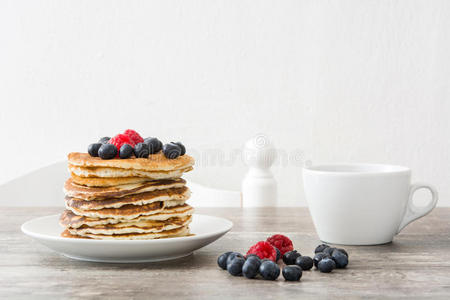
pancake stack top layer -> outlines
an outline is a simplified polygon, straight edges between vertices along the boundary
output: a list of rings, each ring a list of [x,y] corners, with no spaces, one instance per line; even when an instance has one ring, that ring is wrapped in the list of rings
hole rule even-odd
[[[186,181],[180,178],[184,172],[191,171],[195,160],[187,155],[180,156],[175,159],[168,159],[161,153],[151,155],[147,158],[136,158],[103,160],[97,157],[92,157],[86,153],[69,153],[68,158],[68,166],[71,176],[65,183],[64,188],[66,209],[60,217],[60,224],[66,229],[61,236],[70,237],[101,239],[150,239],[183,236],[189,235],[189,224],[192,220],[193,208],[184,202],[190,197],[190,192],[186,185]]]

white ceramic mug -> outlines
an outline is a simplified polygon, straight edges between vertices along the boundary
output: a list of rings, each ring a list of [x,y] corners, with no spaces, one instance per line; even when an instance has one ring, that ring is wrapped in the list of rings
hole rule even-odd
[[[410,184],[411,170],[407,167],[388,165],[366,164],[333,164],[304,167],[303,172],[303,178],[306,197],[315,227],[320,239],[325,242],[337,244],[356,245],[371,245],[387,243],[407,225],[411,222],[429,213],[436,205],[438,198],[438,194],[435,188],[430,185],[420,183]],[[413,195],[415,191],[422,188],[428,189],[431,193],[431,201],[424,207],[416,206],[413,202]]]

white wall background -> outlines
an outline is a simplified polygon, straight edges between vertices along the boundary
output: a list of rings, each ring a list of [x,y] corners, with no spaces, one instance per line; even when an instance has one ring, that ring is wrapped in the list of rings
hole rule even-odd
[[[39,167],[64,158],[68,152],[85,150],[88,144],[105,135],[113,135],[127,128],[133,128],[148,136],[158,136],[165,141],[182,140],[201,162],[190,177],[210,186],[237,189],[246,170],[240,159],[233,160],[233,151],[240,148],[246,139],[259,132],[267,133],[284,153],[301,153],[300,158],[320,162],[376,162],[406,165],[412,168],[414,178],[434,183],[440,191],[440,205],[450,205],[450,1],[271,1],[267,0],[139,1],[40,1],[0,0],[0,124],[1,136],[0,159],[1,166],[0,182],[4,182]],[[279,182],[280,205],[304,205],[299,163],[289,162],[275,165],[274,172]],[[204,161],[219,149],[224,156],[222,162]]]

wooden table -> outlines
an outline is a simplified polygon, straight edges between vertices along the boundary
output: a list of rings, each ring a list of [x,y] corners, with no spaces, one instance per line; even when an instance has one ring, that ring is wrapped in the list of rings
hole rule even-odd
[[[0,299],[25,298],[93,298],[97,299],[132,298],[163,299],[179,298],[202,299],[288,299],[328,299],[385,298],[450,299],[450,208],[437,208],[428,216],[411,224],[390,244],[375,246],[344,247],[349,252],[350,263],[347,269],[324,274],[314,270],[304,272],[301,282],[286,282],[281,277],[276,281],[252,280],[232,276],[218,268],[216,261],[217,256],[226,251],[233,250],[244,252],[255,242],[261,240],[274,233],[284,233],[293,239],[295,248],[304,255],[312,255],[315,246],[320,242],[315,232],[307,208],[272,208],[254,209],[218,208],[198,209],[197,212],[229,218],[234,222],[233,230],[216,242],[196,252],[190,257],[168,262],[137,264],[102,264],[71,260],[48,249],[21,233],[19,225],[32,218],[60,212],[61,208],[0,208],[2,217],[0,221]]]

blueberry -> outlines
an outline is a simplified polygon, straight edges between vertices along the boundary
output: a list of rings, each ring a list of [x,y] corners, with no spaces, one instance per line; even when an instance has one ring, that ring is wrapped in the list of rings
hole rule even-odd
[[[153,137],[149,137],[149,138],[144,139],[144,144],[145,142],[148,146],[150,155],[151,154],[154,154],[158,152],[162,149],[162,142],[158,139]]]
[[[88,146],[88,153],[91,155],[89,156],[98,157],[98,151],[102,144],[100,143],[93,143]]]
[[[237,252],[233,252],[229,254],[227,258],[226,262],[227,266],[235,257],[240,257],[245,259],[243,255],[240,253]]]
[[[320,260],[320,262],[318,264],[318,268],[320,272],[327,273],[331,272],[334,268],[335,270],[336,265],[333,259],[327,257]]]
[[[346,256],[347,256],[348,259],[348,254],[346,250],[341,248],[336,248],[335,252],[336,250],[341,252],[342,253]]]
[[[301,256],[302,255],[295,250],[292,251],[286,252],[283,256],[283,262],[287,265],[294,265],[297,258]]]
[[[336,248],[332,247],[327,247],[329,248],[325,248],[322,252],[331,256],[333,252]]]
[[[348,264],[348,257],[343,253],[337,249],[335,250],[334,250],[331,257],[334,261],[336,265],[337,268],[345,268]]]
[[[169,144],[165,144],[162,148],[162,150],[166,158],[170,159],[174,159],[178,158],[181,154],[181,149],[178,145],[170,143]]]
[[[148,158],[149,154],[149,149],[147,144],[143,143],[139,143],[135,146],[134,151],[134,153],[137,158]]]
[[[118,151],[116,146],[112,144],[102,144],[99,149],[98,152],[99,157],[103,159],[112,159],[116,157]]]
[[[313,260],[311,257],[307,256],[301,256],[296,259],[295,264],[296,265],[300,267],[301,267],[302,270],[309,270],[312,268],[313,264]]]
[[[234,276],[238,276],[242,275],[242,269],[245,262],[245,259],[242,257],[236,257],[228,264],[227,265],[227,269],[230,274]]]
[[[313,259],[314,266],[317,268],[318,267],[318,263],[324,258],[330,258],[330,256],[329,255],[322,252],[320,252],[316,254]]]
[[[125,159],[129,158],[133,155],[134,151],[133,147],[131,145],[127,144],[123,144],[120,149],[119,152],[119,156],[121,159]]]
[[[259,258],[254,256],[249,256],[243,265],[242,270],[242,274],[247,278],[255,278],[258,273],[261,262]]]
[[[111,138],[109,137],[103,137],[99,139],[98,143],[104,144],[108,143]]]
[[[280,269],[278,265],[275,262],[271,261],[263,261],[260,266],[259,271],[259,272],[264,279],[269,280],[275,280],[279,277],[280,273]]]
[[[247,254],[246,257],[246,259],[249,259],[251,257],[257,257],[259,260],[259,256],[255,254],[251,253],[252,254]]]
[[[301,267],[294,265],[290,266],[287,266],[283,268],[282,274],[285,280],[288,281],[299,281],[302,276],[302,271]]]
[[[184,145],[180,142],[172,142],[170,143],[175,144],[179,146],[181,150],[180,156],[184,155],[186,153],[186,149]]]
[[[320,244],[322,245],[318,245],[315,250],[315,253],[323,252],[325,249],[329,247],[329,245],[325,244]]]
[[[274,247],[276,251],[276,261],[277,261],[281,258],[281,254],[280,250],[276,247]]]
[[[232,253],[231,251],[222,254],[218,257],[217,262],[219,266],[220,267],[225,270],[227,269],[227,261],[228,255]]]

